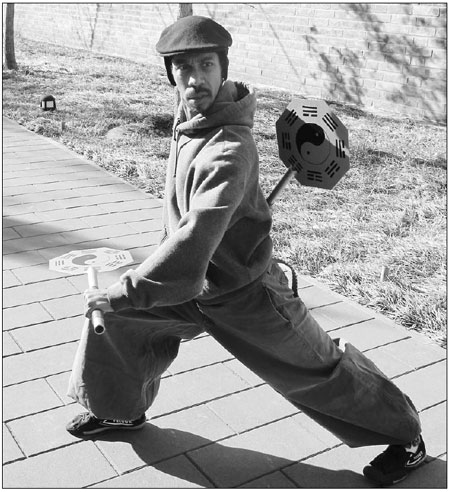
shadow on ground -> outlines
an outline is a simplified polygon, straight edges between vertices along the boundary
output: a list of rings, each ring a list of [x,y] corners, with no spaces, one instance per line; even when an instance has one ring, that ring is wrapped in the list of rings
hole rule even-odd
[[[188,469],[174,467],[170,459],[185,453],[203,473],[215,488],[234,488],[283,469],[287,476],[295,477],[292,487],[298,486],[309,488],[370,488],[374,487],[362,475],[349,469],[332,470],[257,451],[223,445],[192,433],[171,428],[161,428],[148,423],[141,431],[134,433],[118,432],[97,439],[103,451],[108,456],[109,445],[102,446],[101,442],[128,445],[142,462],[139,466],[146,464],[164,473],[203,487],[209,486],[201,476],[194,478]],[[404,483],[414,487],[439,488],[446,486],[446,461],[435,459],[414,472],[414,484],[411,483],[412,477]],[[282,482],[266,486],[280,488],[287,487],[288,480],[283,475]],[[109,456],[118,470],[123,473],[129,470],[121,470],[121,465]]]

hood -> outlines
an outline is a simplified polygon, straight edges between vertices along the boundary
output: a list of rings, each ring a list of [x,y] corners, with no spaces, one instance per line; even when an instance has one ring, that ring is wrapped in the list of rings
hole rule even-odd
[[[185,134],[192,134],[198,131],[210,129],[226,125],[237,125],[246,126],[252,129],[256,107],[256,95],[254,89],[250,86],[244,83],[227,80],[223,84],[219,91],[215,101],[206,114],[199,114],[187,121],[182,105],[180,105],[177,121],[180,122],[177,127],[178,131]]]

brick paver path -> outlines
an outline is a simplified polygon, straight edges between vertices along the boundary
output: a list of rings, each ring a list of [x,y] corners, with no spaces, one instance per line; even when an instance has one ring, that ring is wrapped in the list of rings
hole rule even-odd
[[[86,286],[85,275],[69,276],[48,270],[48,260],[72,250],[106,246],[130,251],[138,263],[156,247],[161,221],[161,202],[141,192],[52,141],[27,131],[15,123],[3,118],[3,485],[7,488],[79,488],[88,486],[131,488],[254,487],[287,488],[369,488],[360,471],[383,447],[349,449],[287,402],[207,335],[182,344],[180,354],[163,379],[160,395],[147,416],[149,421],[142,431],[129,434],[117,433],[91,441],[78,440],[65,431],[65,423],[82,408],[67,398],[65,392],[82,325],[82,293]],[[429,456],[427,464],[415,472],[403,486],[421,488],[446,487],[446,352],[433,343],[333,293],[307,277],[300,278],[300,294],[324,328],[335,337],[342,336],[368,354],[413,399],[421,414]],[[100,283],[105,286],[119,277],[120,271],[100,275]]]

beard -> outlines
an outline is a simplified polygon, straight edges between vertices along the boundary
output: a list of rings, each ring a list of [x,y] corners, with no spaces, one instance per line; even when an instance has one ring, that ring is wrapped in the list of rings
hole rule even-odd
[[[185,104],[189,109],[192,115],[205,112],[211,106],[212,102],[211,92],[205,88],[190,88],[185,92],[184,96]]]

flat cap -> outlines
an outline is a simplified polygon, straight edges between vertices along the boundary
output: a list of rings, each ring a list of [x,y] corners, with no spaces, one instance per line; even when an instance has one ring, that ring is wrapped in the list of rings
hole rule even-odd
[[[156,46],[156,49],[161,56],[166,57],[172,56],[190,51],[217,51],[226,50],[232,45],[232,38],[229,32],[223,27],[212,19],[200,16],[188,16],[179,19],[173,24],[164,29]]]

